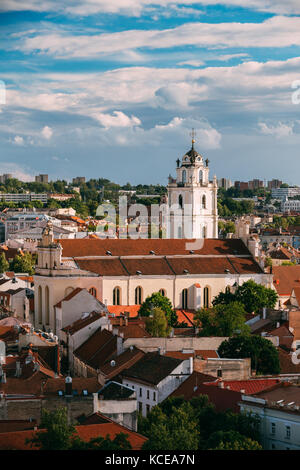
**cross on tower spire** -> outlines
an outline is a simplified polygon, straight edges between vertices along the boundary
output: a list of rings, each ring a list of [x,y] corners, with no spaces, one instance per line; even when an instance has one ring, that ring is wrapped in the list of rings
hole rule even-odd
[[[190,135],[192,138],[192,148],[194,148],[195,139],[196,135],[195,129],[193,127],[192,130],[190,134]]]

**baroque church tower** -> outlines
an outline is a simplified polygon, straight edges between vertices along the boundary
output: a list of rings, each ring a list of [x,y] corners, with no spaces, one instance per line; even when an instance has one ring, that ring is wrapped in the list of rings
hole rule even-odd
[[[207,158],[204,163],[203,157],[194,149],[195,140],[193,131],[192,147],[182,158],[177,160],[177,175],[176,180],[170,176],[167,188],[168,192],[168,201],[170,212],[169,226],[170,238],[218,238],[218,225],[217,192],[218,189],[216,175],[211,182],[209,179],[209,161]]]

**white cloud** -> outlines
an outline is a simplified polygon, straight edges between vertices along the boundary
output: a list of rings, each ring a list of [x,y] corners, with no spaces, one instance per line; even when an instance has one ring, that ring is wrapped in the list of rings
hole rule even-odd
[[[189,65],[193,67],[199,67],[204,65],[205,63],[204,61],[200,60],[185,60],[187,61],[178,62],[179,67],[180,66],[185,65]]]
[[[265,135],[269,135],[274,136],[279,139],[291,136],[293,133],[294,124],[285,124],[279,121],[277,125],[269,125],[263,122],[259,122],[261,123],[258,123],[260,130],[261,133]]]
[[[41,132],[42,136],[47,140],[50,140],[53,134],[53,132],[51,128],[47,126],[44,126],[44,127]]]
[[[96,120],[100,122],[101,125],[107,129],[113,127],[130,127],[139,126],[141,123],[140,119],[134,116],[129,117],[121,111],[113,111],[112,115],[103,113],[93,113],[92,115]]]
[[[286,47],[294,45],[300,46],[300,17],[275,16],[260,23],[206,23],[197,22],[184,24],[172,29],[160,30],[128,30],[119,32],[88,35],[73,35],[66,31],[53,32],[42,34],[38,33],[34,36],[29,35],[16,42],[14,48],[29,53],[34,51],[55,56],[59,58],[68,57],[87,57],[111,55],[111,54],[139,48],[157,49],[183,46],[206,47],[214,48],[219,47]]]
[[[24,141],[23,137],[19,136],[15,136],[13,140],[14,144],[19,145],[17,146],[22,146],[24,145]]]
[[[47,11],[61,12],[83,16],[99,13],[119,13],[127,15],[139,16],[143,11],[149,7],[173,7],[187,5],[224,5],[245,7],[245,0],[109,0],[71,0],[63,0],[58,3],[57,0],[22,0],[1,0],[0,11],[22,11],[29,10],[42,12]],[[247,0],[246,7],[258,10],[278,13],[283,14],[300,14],[299,0],[264,0]]]

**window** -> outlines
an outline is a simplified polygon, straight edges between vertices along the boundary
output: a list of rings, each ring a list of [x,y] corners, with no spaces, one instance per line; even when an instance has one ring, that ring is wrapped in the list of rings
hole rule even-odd
[[[183,200],[182,195],[179,195],[178,202],[180,208],[184,207],[183,206]]]
[[[274,435],[275,435],[276,431],[276,427],[275,423],[271,423],[271,434]]]
[[[286,426],[286,438],[289,439],[290,439],[291,435],[291,430],[290,426]]]
[[[119,287],[115,287],[113,291],[113,305],[120,305],[120,289]]]
[[[156,392],[153,392],[153,401],[156,401]]]
[[[202,231],[202,238],[206,238],[207,236],[207,230],[206,226],[203,226]]]
[[[218,369],[217,372],[217,377],[222,377],[222,369]]]
[[[50,321],[50,312],[49,295],[49,288],[50,287],[46,286],[45,291],[45,296],[46,318],[46,324],[49,325]]]
[[[147,416],[150,411],[150,405],[147,404],[146,407],[146,414]]]
[[[204,307],[207,308],[209,307],[210,303],[210,294],[209,287],[205,287],[204,290],[204,297],[203,295],[204,303]]]
[[[93,287],[89,289],[89,293],[96,298],[97,296],[97,292],[96,288]]]
[[[203,173],[201,169],[199,172],[199,182],[202,183],[203,177]]]
[[[160,289],[159,292],[164,298],[166,295],[166,291],[164,289]]]
[[[142,402],[139,402],[139,413],[141,413],[142,415],[143,410],[143,406]]]
[[[185,183],[186,181],[186,170],[183,170],[182,175],[182,183]]]
[[[203,195],[202,200],[202,208],[205,209],[206,209],[206,197],[207,196]]]
[[[142,302],[142,288],[143,287],[139,286],[137,288],[136,286],[135,293],[135,303],[136,305],[140,305]]]
[[[140,388],[139,391],[139,396],[142,397],[142,388]]]
[[[188,292],[187,289],[183,289],[182,292],[181,297],[182,295],[182,303],[181,301],[182,305],[182,308],[185,309],[187,308],[187,296]]]
[[[147,390],[147,399],[150,399],[150,392],[151,391]]]

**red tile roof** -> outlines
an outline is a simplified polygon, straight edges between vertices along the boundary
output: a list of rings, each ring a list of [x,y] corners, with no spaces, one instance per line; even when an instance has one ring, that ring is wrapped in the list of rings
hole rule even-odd
[[[145,354],[143,351],[133,346],[132,349],[129,348],[121,354],[114,359],[114,366],[111,365],[111,361],[107,362],[102,366],[100,368],[101,373],[105,375],[105,380],[111,379],[122,372],[124,370],[130,367],[141,359]]]
[[[74,350],[74,355],[82,361],[90,366],[95,369],[99,368],[107,361],[113,356],[116,355],[117,349],[117,337],[107,330],[99,328],[94,334],[75,351]]]
[[[186,323],[188,327],[193,327],[194,325],[194,319],[195,311],[190,311],[179,309],[181,310],[176,310],[176,312],[178,323]]]
[[[140,305],[110,305],[112,306],[107,306],[107,308],[109,312],[110,313],[118,316],[122,314],[126,314],[129,313],[129,317],[131,318],[136,316],[137,318],[140,307]]]
[[[212,384],[218,380],[214,377],[194,371],[192,375],[185,380],[171,395],[175,397],[183,396],[187,400],[200,395],[207,395],[209,399],[215,406],[217,411],[225,411],[229,408],[235,412],[239,412],[239,408],[238,403],[241,399],[241,393],[234,391],[220,388],[216,386],[209,386],[208,383],[212,382]]]
[[[118,433],[124,433],[128,435],[128,439],[132,446],[132,450],[140,450],[143,445],[147,440],[147,438],[120,425],[104,417],[107,422],[87,425],[75,426],[78,435],[83,441],[87,442],[94,438],[101,436],[105,438],[108,434],[112,440]],[[37,431],[17,431],[19,432],[1,433],[0,436],[0,450],[37,450],[37,447],[31,447],[31,445],[26,443],[26,439],[32,439]]]
[[[107,251],[111,252],[113,256],[140,255],[149,255],[152,249],[156,255],[182,255],[191,254],[186,245],[195,242],[195,240],[179,239],[139,239],[135,240],[131,239],[87,239],[83,240],[77,239],[61,239],[59,241],[63,249],[63,257],[98,256],[105,256]],[[199,249],[193,247],[194,252],[203,255],[233,255],[237,254],[242,255],[250,255],[249,251],[240,239],[205,239],[203,247]]]
[[[281,383],[279,379],[269,378],[271,379],[260,379],[238,380],[218,380],[218,382],[207,384],[205,385],[212,386],[210,385],[218,386],[218,383],[223,382],[224,386],[224,389],[226,389],[251,395],[270,388],[279,383]]]
[[[272,269],[274,286],[279,296],[290,296],[293,288],[300,287],[300,265],[293,266],[274,266]]]

